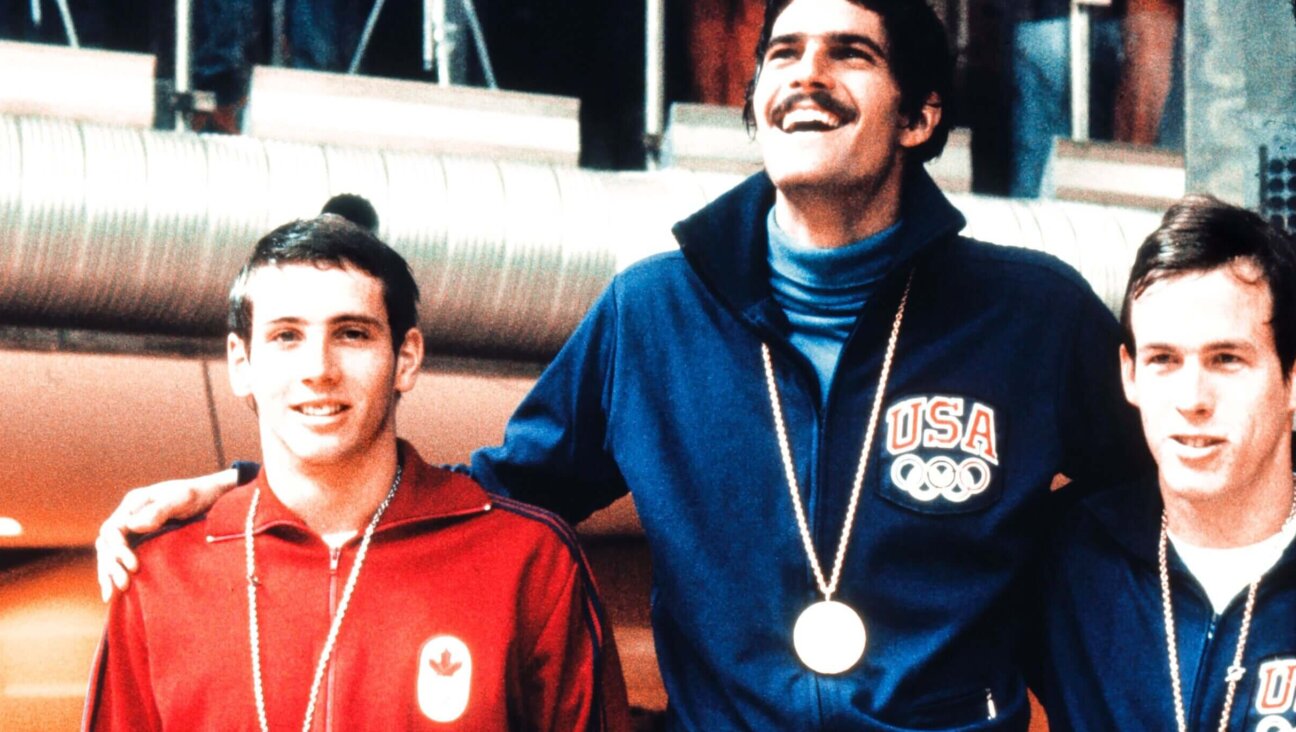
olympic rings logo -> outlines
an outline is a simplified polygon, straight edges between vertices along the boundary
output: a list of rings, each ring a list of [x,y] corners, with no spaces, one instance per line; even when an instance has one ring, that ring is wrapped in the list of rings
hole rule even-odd
[[[912,453],[896,457],[891,466],[890,476],[893,483],[918,501],[931,502],[939,497],[955,503],[962,503],[986,490],[992,478],[991,468],[979,457],[969,457],[959,462],[947,456],[937,456],[927,460]]]
[[[1256,728],[1256,732],[1293,732],[1296,728],[1282,716],[1272,715],[1264,718],[1260,721]]]

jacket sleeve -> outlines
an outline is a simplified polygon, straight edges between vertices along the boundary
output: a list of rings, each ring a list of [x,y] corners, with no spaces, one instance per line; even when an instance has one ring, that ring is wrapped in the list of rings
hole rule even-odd
[[[532,624],[536,629],[526,662],[524,715],[534,729],[552,732],[628,732],[631,728],[625,684],[614,639],[586,561],[579,547],[570,543],[570,553],[564,552],[552,571],[532,575],[538,586],[532,596],[545,597],[548,608]]]
[[[609,399],[616,355],[617,307],[615,282],[605,291],[517,409],[506,426],[502,445],[478,449],[471,458],[471,476],[488,490],[546,508],[574,524],[628,492],[622,475],[607,447]]]
[[[1061,366],[1063,375],[1057,400],[1063,446],[1062,472],[1073,481],[1105,485],[1121,482],[1154,467],[1143,437],[1137,411],[1124,399],[1119,367],[1120,328],[1113,316],[1091,292],[1086,292],[1074,321],[1066,325],[1071,335],[1068,359]]]
[[[160,730],[162,726],[151,687],[147,646],[138,599],[139,591],[118,593],[110,605],[107,622],[92,672],[82,723],[83,732],[98,730],[128,730],[137,731]]]

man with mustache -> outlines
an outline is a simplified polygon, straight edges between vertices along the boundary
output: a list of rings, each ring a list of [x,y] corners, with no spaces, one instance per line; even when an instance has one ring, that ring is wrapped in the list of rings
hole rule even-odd
[[[641,262],[617,276],[514,414],[501,445],[476,452],[470,471],[484,485],[579,520],[630,491],[651,549],[654,575],[653,622],[660,668],[670,697],[667,726],[674,730],[1024,729],[1030,712],[1018,657],[1027,561],[1039,543],[1050,484],[1059,472],[1077,478],[1123,472],[1139,459],[1132,415],[1119,399],[1116,322],[1076,272],[1040,253],[983,245],[957,236],[965,222],[922,168],[946,143],[953,63],[944,30],[931,8],[914,0],[769,0],[758,50],[758,68],[745,114],[762,148],[766,168],[675,227],[680,250]],[[189,511],[186,493],[138,493],[104,529],[104,567],[122,585],[121,528],[147,527],[159,519],[151,500]],[[219,478],[186,486],[206,495]]]

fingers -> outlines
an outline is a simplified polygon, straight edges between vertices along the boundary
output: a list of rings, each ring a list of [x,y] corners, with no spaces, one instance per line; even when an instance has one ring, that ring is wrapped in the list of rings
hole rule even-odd
[[[97,538],[95,542],[96,554],[96,577],[101,593],[102,601],[106,603],[111,599],[113,587],[113,582],[111,574],[111,569],[107,566],[102,552],[101,539]]]
[[[95,542],[97,561],[97,578],[103,601],[108,603],[115,590],[124,591],[129,587],[131,573],[138,570],[138,562],[122,534],[105,528]]]
[[[233,470],[227,470],[197,479],[168,481],[128,491],[119,505],[102,525],[95,543],[97,556],[97,574],[103,600],[108,601],[115,590],[125,590],[129,585],[131,574],[138,570],[138,561],[127,541],[127,535],[144,534],[158,530],[167,520],[188,518],[208,509],[223,493],[236,485],[237,472]]]
[[[129,585],[131,573],[138,570],[138,562],[127,541],[127,533],[140,533],[153,530],[158,526],[148,527],[148,520],[141,521],[138,514],[151,504],[150,493],[145,489],[133,489],[124,496],[121,503],[103,524],[95,543],[97,559],[97,578],[104,602],[109,602],[115,589],[124,591]]]

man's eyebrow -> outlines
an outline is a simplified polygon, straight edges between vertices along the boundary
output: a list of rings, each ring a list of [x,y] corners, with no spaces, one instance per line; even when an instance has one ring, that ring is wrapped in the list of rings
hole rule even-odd
[[[328,323],[332,325],[349,324],[359,324],[375,326],[382,326],[386,323],[381,319],[367,314],[342,314],[329,319]]]
[[[351,323],[380,326],[385,325],[385,321],[377,317],[361,313],[345,313],[331,317],[326,321],[330,325],[335,325]],[[297,316],[285,316],[267,321],[267,325],[292,325],[307,324],[307,319]]]
[[[862,34],[845,32],[822,34],[790,33],[774,36],[769,42],[769,46],[784,45],[802,43],[811,38],[820,38],[835,45],[860,45],[868,48],[884,59],[889,58],[886,49],[874,38]]]
[[[866,47],[873,51],[884,59],[888,58],[888,54],[885,48],[877,41],[871,37],[866,35],[853,33],[832,33],[826,35],[826,39],[839,45],[861,45]]]
[[[1234,351],[1252,351],[1257,349],[1254,343],[1244,340],[1223,340],[1221,341],[1215,341],[1205,344],[1202,348],[1203,351],[1219,351],[1223,350]]]
[[[267,325],[300,324],[306,322],[303,318],[292,316],[284,316],[273,319],[267,321]]]
[[[1226,351],[1252,351],[1256,348],[1254,344],[1244,340],[1221,340],[1208,342],[1194,349],[1201,352]],[[1180,351],[1185,350],[1183,346],[1169,343],[1157,342],[1147,342],[1138,345],[1138,351]]]

